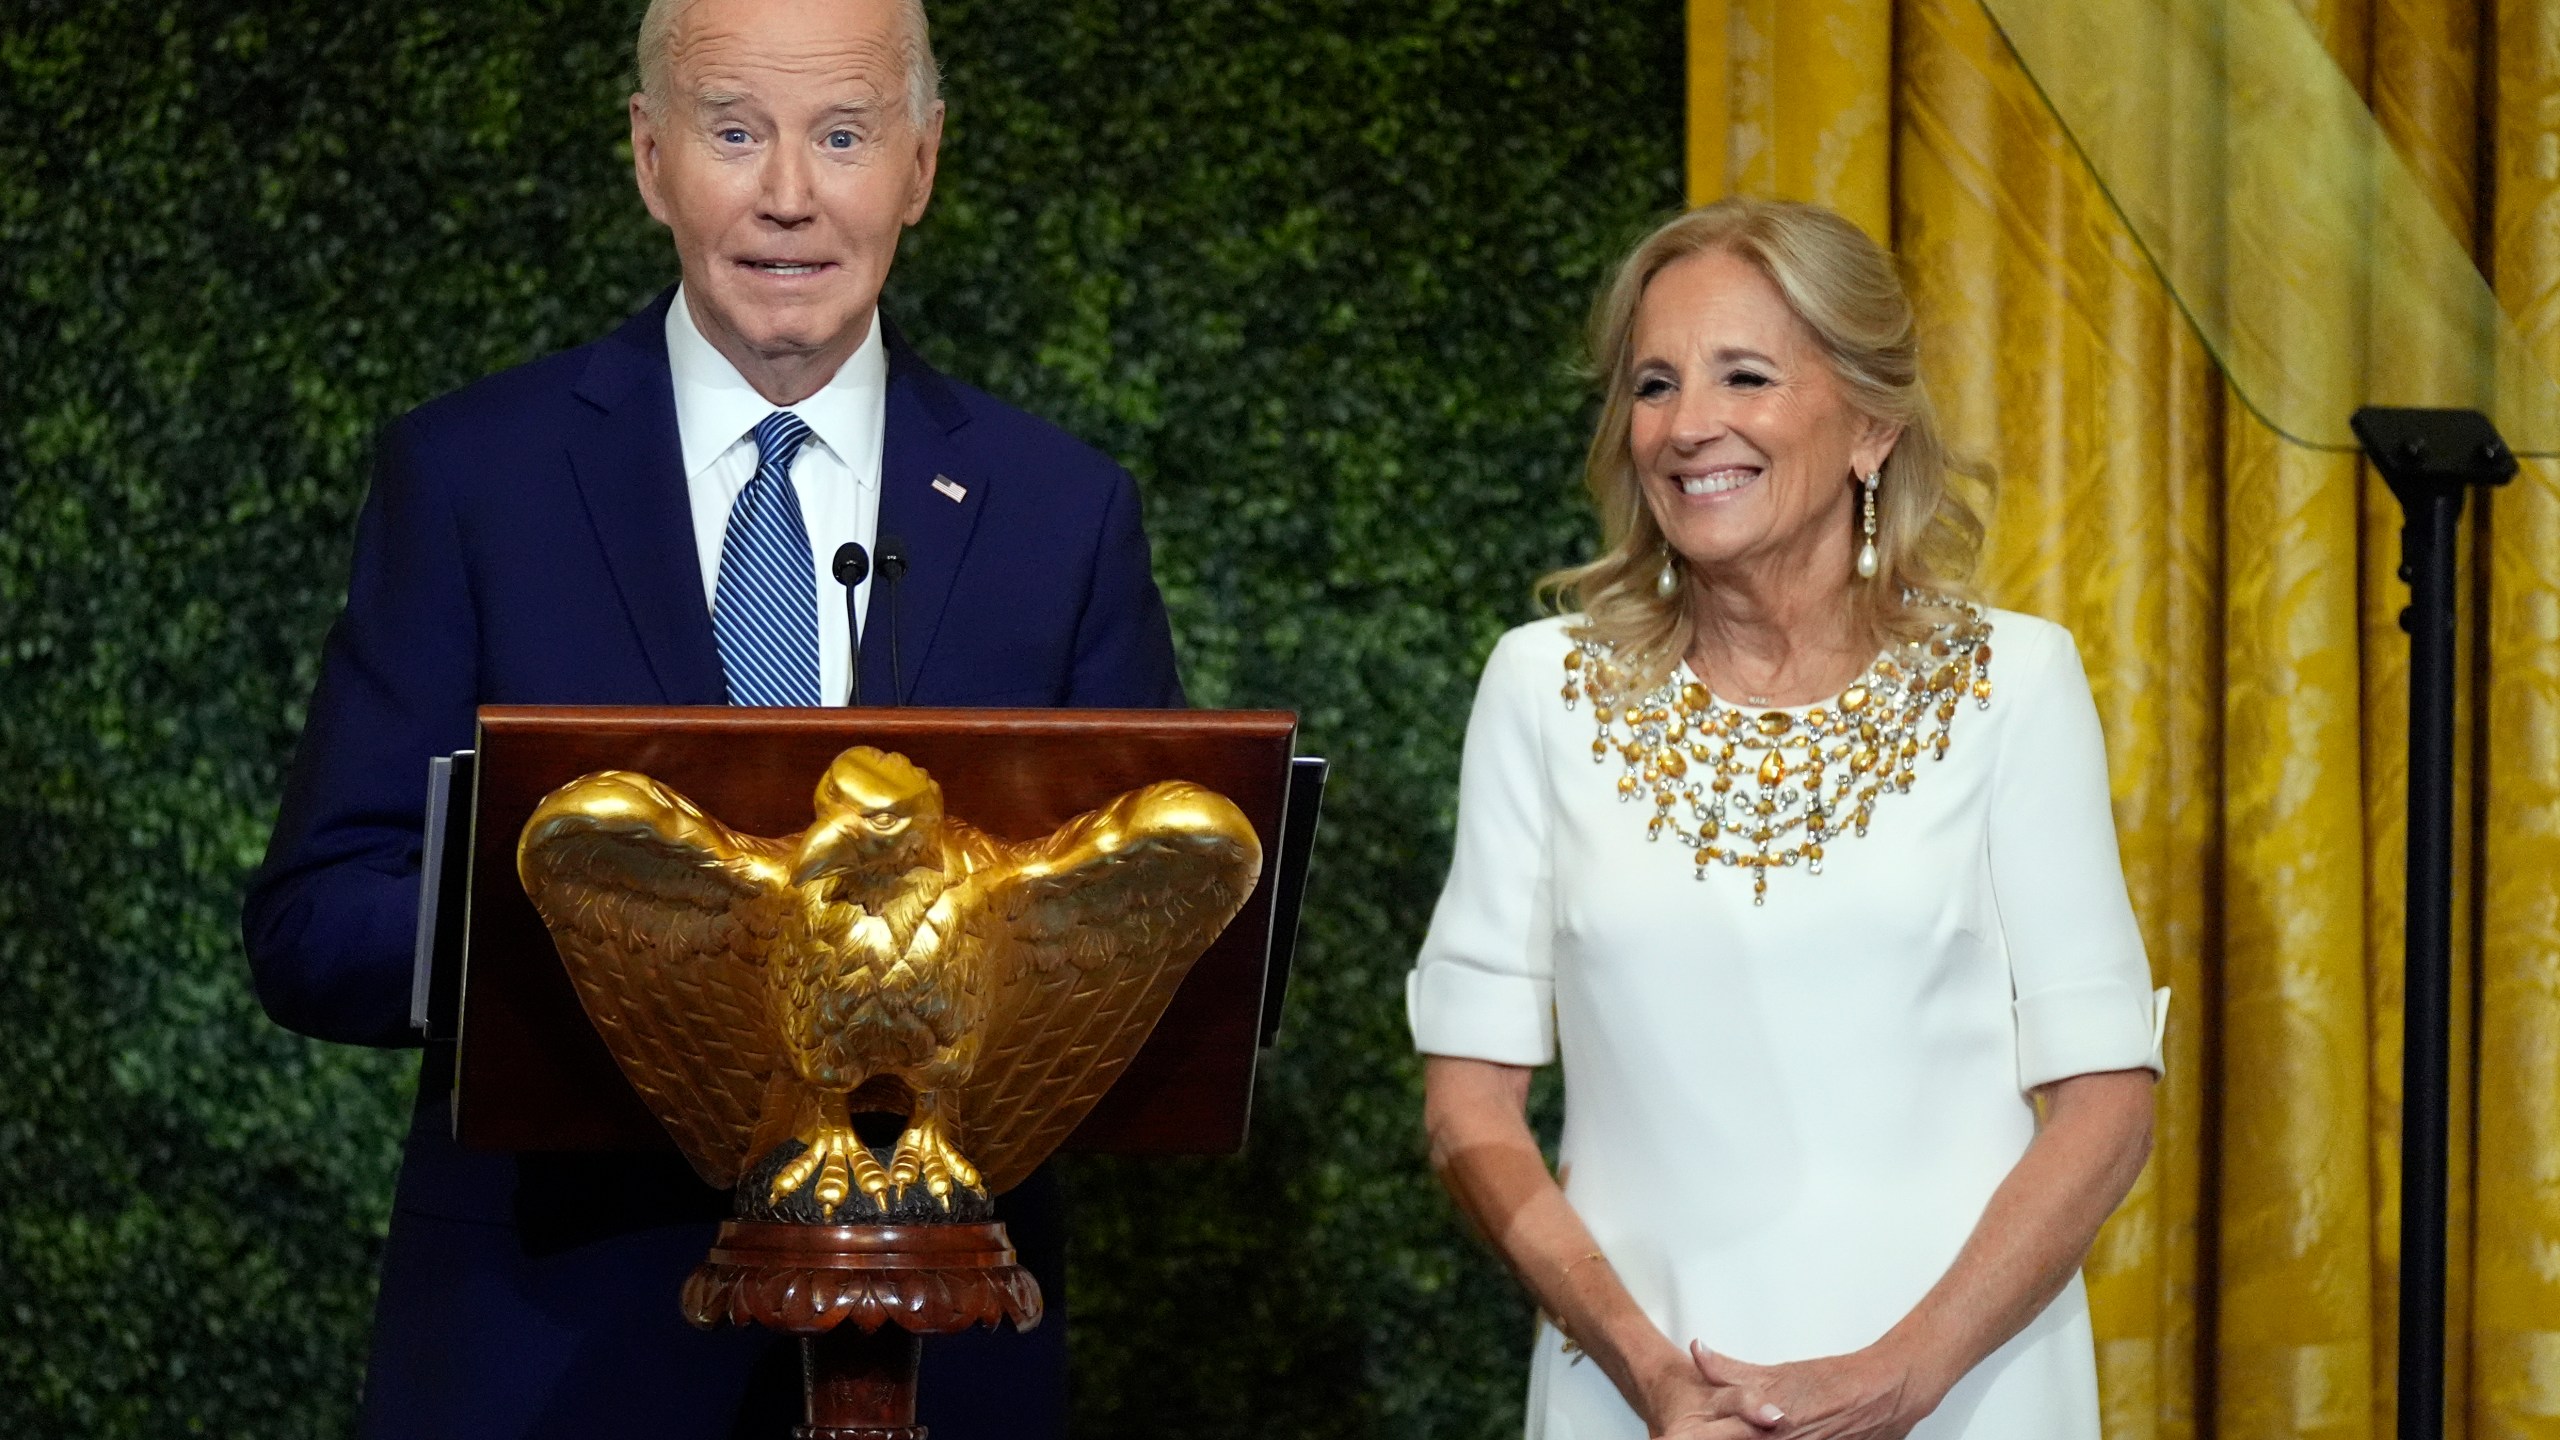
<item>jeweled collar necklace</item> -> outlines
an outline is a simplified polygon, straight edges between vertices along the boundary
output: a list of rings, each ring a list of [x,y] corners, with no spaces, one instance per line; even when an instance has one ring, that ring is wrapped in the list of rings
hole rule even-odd
[[[1614,753],[1624,766],[1616,784],[1622,803],[1651,803],[1648,840],[1672,839],[1692,851],[1699,880],[1716,864],[1752,870],[1754,905],[1765,904],[1768,870],[1804,864],[1810,874],[1821,874],[1825,846],[1847,833],[1864,836],[1879,796],[1909,791],[1921,753],[1943,760],[1961,699],[1970,694],[1979,709],[1989,705],[1990,624],[1977,606],[1914,594],[1908,599],[1957,611],[1926,639],[1889,649],[1833,701],[1798,712],[1776,709],[1753,712],[1724,704],[1684,669],[1634,702],[1619,702],[1623,677],[1612,647],[1585,637],[1565,656],[1563,698],[1569,711],[1588,694],[1597,726],[1591,756],[1604,766]]]

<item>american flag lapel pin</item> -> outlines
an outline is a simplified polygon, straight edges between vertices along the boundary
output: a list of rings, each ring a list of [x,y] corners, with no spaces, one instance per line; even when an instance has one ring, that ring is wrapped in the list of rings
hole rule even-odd
[[[931,483],[934,489],[956,504],[965,500],[967,492],[966,487],[952,480],[948,476],[937,474]]]

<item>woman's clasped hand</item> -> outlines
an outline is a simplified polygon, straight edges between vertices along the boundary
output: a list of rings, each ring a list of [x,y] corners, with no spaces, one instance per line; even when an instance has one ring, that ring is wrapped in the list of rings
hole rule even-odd
[[[1940,1395],[1916,1377],[1915,1368],[1876,1346],[1847,1354],[1776,1365],[1756,1365],[1717,1352],[1693,1340],[1689,1352],[1698,1376],[1710,1395],[1750,1395],[1757,1403],[1741,1413],[1762,1420],[1749,1431],[1690,1430],[1675,1425],[1660,1432],[1667,1437],[1723,1434],[1767,1436],[1774,1440],[1900,1440],[1936,1408]]]

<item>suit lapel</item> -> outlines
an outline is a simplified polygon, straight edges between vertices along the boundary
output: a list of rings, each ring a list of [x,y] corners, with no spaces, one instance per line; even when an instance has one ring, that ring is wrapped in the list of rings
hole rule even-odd
[[[863,688],[866,699],[911,702],[921,693],[942,615],[983,509],[992,501],[995,478],[974,468],[955,436],[968,422],[967,412],[942,377],[916,356],[893,325],[884,332],[889,351],[878,539],[899,541],[909,564],[898,589],[896,655],[902,667],[893,692],[887,586],[875,583],[869,596],[862,653]]]
[[[587,512],[666,704],[721,704],[727,698],[696,552],[664,336],[670,290],[598,347],[575,391],[590,408],[583,427],[569,439],[569,457]]]

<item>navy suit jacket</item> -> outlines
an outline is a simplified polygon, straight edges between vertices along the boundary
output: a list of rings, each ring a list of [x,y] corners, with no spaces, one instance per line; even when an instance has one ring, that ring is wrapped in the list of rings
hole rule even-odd
[[[358,526],[347,605],[330,635],[266,862],[249,882],[242,927],[260,1001],[278,1023],[319,1039],[384,1046],[416,1043],[407,1023],[427,759],[471,746],[480,704],[714,705],[726,697],[692,529],[664,337],[665,295],[605,339],[489,378],[423,406],[388,427]],[[776,1368],[760,1337],[686,1332],[673,1298],[726,1204],[671,1157],[501,1156],[465,1152],[450,1141],[444,1075],[429,1065],[403,1162],[368,1378],[368,1434],[725,1436],[756,1364]],[[922,705],[1157,707],[1183,700],[1130,475],[1066,433],[932,371],[890,327],[879,533],[905,546],[893,675],[886,585],[872,586],[861,664],[863,694]],[[998,1356],[986,1376],[934,1375],[954,1346],[928,1347],[926,1397],[1063,1386],[1062,1307],[1054,1304],[1033,1358]],[[1049,1181],[1010,1195],[1017,1244],[1057,1299],[1063,1238]],[[1004,1434],[1055,1430],[1049,1418],[989,1412]]]

